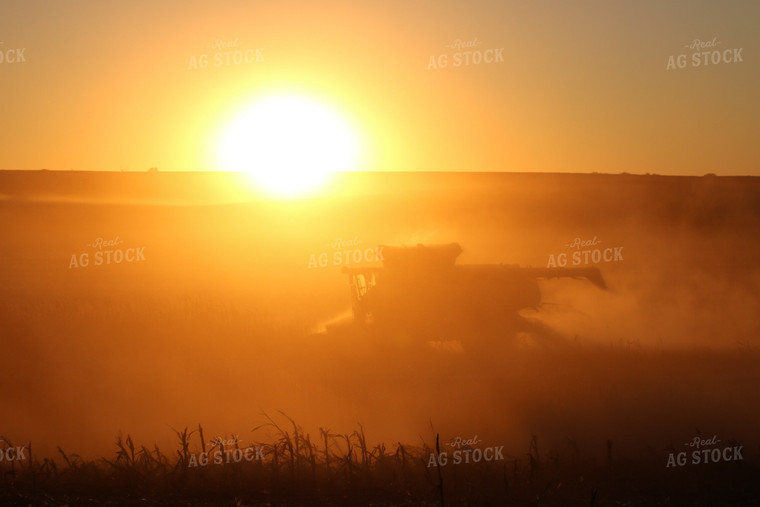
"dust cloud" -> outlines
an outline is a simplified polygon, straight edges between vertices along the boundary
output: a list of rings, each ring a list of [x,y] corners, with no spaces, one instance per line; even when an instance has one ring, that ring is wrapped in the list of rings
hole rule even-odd
[[[4,362],[0,372],[0,434],[35,443],[35,452],[52,456],[58,447],[90,457],[108,455],[120,430],[140,443],[173,450],[178,445],[173,429],[202,426],[209,437],[239,434],[243,443],[266,438],[266,430],[251,430],[282,411],[315,436],[321,427],[348,433],[362,424],[370,441],[422,445],[439,433],[445,438],[479,436],[484,442],[502,445],[513,455],[523,455],[533,434],[546,449],[577,445],[587,455],[603,454],[608,439],[621,454],[655,453],[702,432],[754,443],[759,412],[752,400],[760,374],[756,368],[758,339],[760,186],[755,179],[543,174],[346,174],[332,196],[290,202],[247,199],[224,175],[8,175],[0,177],[0,263],[0,325]],[[426,312],[413,329],[354,326],[348,278],[341,268],[382,268],[378,246],[461,245],[456,267],[478,266],[487,273],[519,272],[519,286],[505,278],[503,284],[442,286],[435,307],[403,294],[385,314],[388,323],[405,306]],[[567,268],[598,268],[606,288],[568,272],[557,278],[545,269],[563,258]],[[541,299],[514,311],[493,301],[526,300],[535,283]]]

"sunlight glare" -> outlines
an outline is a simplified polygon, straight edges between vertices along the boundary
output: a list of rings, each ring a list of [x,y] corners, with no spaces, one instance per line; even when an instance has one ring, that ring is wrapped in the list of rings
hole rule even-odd
[[[287,95],[271,97],[255,102],[236,117],[221,134],[217,147],[218,159],[223,170],[245,173],[252,178],[256,186],[270,194],[283,197],[299,196],[320,188],[332,172],[356,170],[359,148],[358,138],[354,131],[344,119],[328,107],[307,98]]]

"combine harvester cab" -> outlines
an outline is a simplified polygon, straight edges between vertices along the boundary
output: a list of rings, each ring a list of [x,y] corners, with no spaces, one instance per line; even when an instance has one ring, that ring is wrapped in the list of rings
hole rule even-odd
[[[601,289],[605,289],[605,283],[598,268],[521,268],[515,265],[457,265],[456,260],[463,250],[458,243],[441,245],[420,245],[413,247],[380,247],[383,254],[383,267],[350,268],[344,267],[342,271],[349,276],[354,328],[363,328],[390,338],[401,336],[415,342],[446,341],[459,340],[465,349],[475,341],[510,338],[521,332],[549,335],[546,328],[531,322],[519,315],[520,311],[527,308],[538,308],[541,302],[539,279],[566,277],[587,279]]]

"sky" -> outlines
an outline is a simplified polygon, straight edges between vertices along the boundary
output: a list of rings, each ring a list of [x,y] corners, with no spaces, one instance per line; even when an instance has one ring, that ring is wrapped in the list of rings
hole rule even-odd
[[[760,116],[758,52],[760,37],[760,3],[753,1],[471,1],[429,0],[201,1],[134,0],[45,2],[38,0],[4,0],[0,5],[0,169],[130,171],[203,171],[223,169],[216,153],[217,139],[238,112],[259,99],[284,93],[307,97],[342,116],[361,140],[362,150],[355,171],[477,171],[647,173],[682,175],[760,175]],[[705,47],[692,49],[695,39]],[[718,50],[718,64],[710,60]]]

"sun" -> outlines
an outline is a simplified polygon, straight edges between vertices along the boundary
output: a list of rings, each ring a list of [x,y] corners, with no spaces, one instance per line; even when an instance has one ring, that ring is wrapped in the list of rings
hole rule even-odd
[[[304,195],[320,188],[333,172],[356,170],[358,161],[359,141],[354,128],[338,114],[325,105],[308,98],[292,95],[281,95],[260,99],[238,113],[222,132],[217,143],[217,159],[223,170],[247,173],[258,187],[273,196],[291,197]]]

